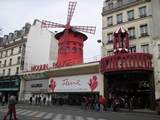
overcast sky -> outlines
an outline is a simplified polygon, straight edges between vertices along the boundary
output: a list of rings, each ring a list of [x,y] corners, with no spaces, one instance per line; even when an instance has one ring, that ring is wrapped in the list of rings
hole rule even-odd
[[[84,58],[87,59],[98,57],[100,56],[100,44],[97,43],[97,40],[103,38],[101,37],[102,31],[101,33],[102,21],[101,17],[102,7],[102,0],[0,0],[0,9],[1,7],[0,14],[0,27],[3,28],[3,35],[8,33],[13,32],[16,30],[20,30],[24,25],[27,21],[28,22],[32,24],[35,18],[36,19],[43,20],[43,19],[59,23],[66,24],[67,15],[68,9],[68,5],[69,1],[77,1],[77,5],[72,19],[71,21],[71,25],[75,25],[96,26],[96,31],[95,35],[85,33],[88,37],[88,39],[89,40],[85,41],[84,48]],[[61,31],[64,29],[53,28],[52,31]]]

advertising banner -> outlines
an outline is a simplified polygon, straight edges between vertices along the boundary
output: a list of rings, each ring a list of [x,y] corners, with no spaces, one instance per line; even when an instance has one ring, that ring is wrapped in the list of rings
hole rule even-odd
[[[99,91],[100,74],[88,74],[86,75],[78,75],[74,76],[58,77],[50,78],[49,81],[49,88],[50,92],[94,92]]]

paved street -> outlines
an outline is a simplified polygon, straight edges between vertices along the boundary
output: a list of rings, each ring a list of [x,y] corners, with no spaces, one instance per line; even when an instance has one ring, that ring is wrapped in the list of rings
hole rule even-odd
[[[117,112],[108,111],[104,112],[98,112],[87,110],[83,110],[76,106],[42,106],[26,105],[21,104],[17,105],[17,113],[19,120],[159,120],[160,118],[160,116],[157,115],[153,113],[145,113],[139,112],[141,113],[135,112],[123,112],[125,111]],[[0,118],[2,118],[3,118],[4,114],[7,110],[7,106],[0,106]],[[0,119],[1,120],[3,119]]]

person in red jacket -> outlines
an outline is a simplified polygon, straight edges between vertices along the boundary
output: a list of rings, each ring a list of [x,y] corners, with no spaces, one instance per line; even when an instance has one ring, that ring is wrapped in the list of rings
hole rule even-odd
[[[16,110],[15,106],[17,103],[16,99],[14,95],[12,95],[9,97],[8,106],[8,111],[5,115],[3,120],[6,120],[9,114],[10,116],[10,120],[12,120],[12,113],[14,116],[14,120],[18,120],[16,116]]]
[[[104,107],[106,102],[106,100],[104,96],[100,95],[98,100],[100,107],[100,111],[103,112],[104,111]]]

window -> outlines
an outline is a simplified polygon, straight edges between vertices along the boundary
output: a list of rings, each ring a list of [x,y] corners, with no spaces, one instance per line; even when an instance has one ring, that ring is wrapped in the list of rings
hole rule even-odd
[[[19,53],[21,53],[22,48],[23,47],[19,46]]]
[[[19,74],[19,67],[17,67],[16,70],[16,74]]]
[[[146,6],[142,6],[144,7],[140,7],[139,10],[139,16],[141,17],[145,17],[146,15]]]
[[[1,68],[1,63],[2,63],[0,60],[0,66]]]
[[[5,56],[6,58],[8,55],[8,51],[7,49]]]
[[[20,64],[20,55],[17,59],[17,64]]]
[[[140,27],[140,31],[141,37],[148,36],[148,27],[146,23],[145,25],[141,25]]]
[[[129,48],[129,52],[134,53],[136,52],[136,46],[131,47]]]
[[[12,47],[11,51],[11,55],[13,55],[13,51],[14,49]]]
[[[4,67],[6,67],[6,64],[7,60],[5,60],[4,63]]]
[[[111,16],[109,17],[107,17],[107,26],[112,26],[113,24],[113,17]]]
[[[122,13],[118,14],[117,15],[117,24],[119,24],[123,22]]]
[[[3,77],[5,74],[5,69],[3,69]]]
[[[135,38],[135,27],[130,27],[132,28],[128,28],[129,38],[132,38],[130,39]]]
[[[160,44],[158,44],[158,54],[159,54],[158,58],[160,59]]]
[[[107,50],[107,55],[109,56],[113,55],[113,50],[109,50],[108,52]]]
[[[117,4],[118,6],[122,6],[123,0],[117,0]]]
[[[10,67],[12,64],[12,59],[10,59],[9,64]]]
[[[141,45],[142,52],[147,53],[149,53],[149,44],[144,44],[146,45]]]
[[[112,43],[113,41],[113,33],[108,33],[107,35],[107,39],[108,43]]]
[[[113,8],[113,2],[111,0],[108,4],[108,8],[111,9]]]
[[[10,75],[11,71],[10,67],[8,70],[8,75]]]
[[[130,21],[134,19],[134,10],[131,10],[127,12],[128,17],[128,21]]]

